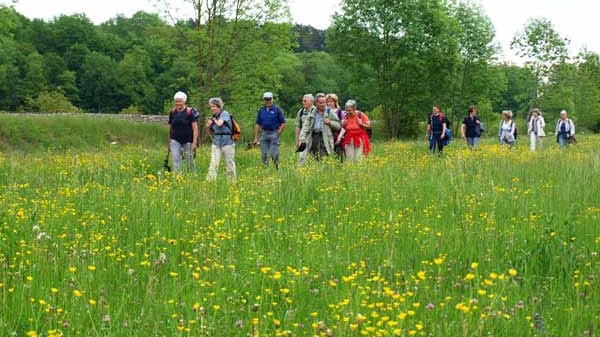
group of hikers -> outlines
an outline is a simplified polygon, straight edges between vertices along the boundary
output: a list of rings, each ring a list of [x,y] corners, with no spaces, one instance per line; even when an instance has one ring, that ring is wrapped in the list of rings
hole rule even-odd
[[[426,139],[429,139],[429,148],[431,153],[442,153],[444,146],[448,144],[451,134],[449,127],[450,121],[443,115],[439,106],[434,105],[428,119]],[[460,130],[462,138],[470,149],[477,149],[479,145],[479,140],[485,130],[484,125],[477,114],[477,108],[471,105],[468,110],[468,115],[464,118]],[[530,146],[531,152],[541,148],[543,139],[546,135],[544,130],[545,126],[545,122],[540,109],[536,108],[531,110],[531,115],[527,123],[527,133],[530,139]],[[511,148],[515,143],[518,136],[518,129],[516,124],[513,119],[513,113],[509,110],[502,111],[502,119],[498,128],[498,138],[501,145],[505,145]],[[571,143],[575,143],[575,127],[573,121],[569,119],[566,110],[561,110],[559,119],[556,124],[555,132],[556,140],[560,147],[564,147]]]
[[[327,156],[335,156],[342,161],[357,162],[371,152],[371,124],[367,114],[357,109],[357,102],[349,99],[341,110],[337,95],[320,93],[315,95],[307,94],[302,97],[302,106],[296,114],[295,127],[295,141],[298,165],[305,165],[309,156],[318,161]],[[239,126],[231,114],[223,108],[223,100],[219,98],[210,98],[208,102],[212,113],[206,121],[205,128],[212,139],[211,150],[211,158],[206,179],[210,181],[216,180],[218,167],[223,157],[228,178],[232,181],[236,181],[235,142],[239,137]],[[186,105],[187,95],[180,91],[174,95],[175,105],[169,115],[168,149],[173,161],[174,172],[180,172],[182,168],[182,158],[184,158],[190,171],[195,171],[194,156],[198,146],[200,113],[195,109]],[[263,104],[257,112],[253,140],[249,146],[260,146],[262,164],[267,167],[271,162],[275,168],[279,167],[280,157],[280,138],[286,127],[286,120],[282,109],[273,103],[273,94],[266,91],[263,95]],[[434,105],[428,118],[426,135],[431,153],[441,153],[451,137],[449,120],[442,112],[439,106]],[[484,125],[477,114],[477,107],[471,106],[461,125],[461,136],[471,150],[479,147],[479,140],[485,130]],[[530,149],[534,151],[542,146],[545,124],[541,111],[536,108],[531,111],[527,132],[530,137]],[[515,144],[518,133],[511,110],[502,111],[502,117],[498,130],[499,143],[511,147]],[[567,112],[563,109],[557,122],[555,133],[559,145],[563,147],[575,141],[575,125],[567,116]],[[168,156],[164,163],[168,168]]]
[[[356,101],[352,100],[347,101],[343,110],[340,108],[337,95],[320,93],[315,96],[311,94],[304,95],[301,108],[297,113],[295,125],[295,142],[299,166],[305,165],[309,155],[318,161],[325,156],[335,155],[340,159],[355,163],[369,154],[371,147],[370,141],[371,125],[366,114],[358,110]],[[180,172],[182,168],[182,158],[184,158],[190,171],[195,171],[194,157],[200,134],[198,123],[200,116],[198,110],[186,105],[187,95],[179,90],[174,96],[175,106],[169,114],[168,153],[172,156],[174,172]],[[232,181],[236,181],[235,146],[236,132],[240,132],[237,123],[230,113],[223,109],[223,100],[219,98],[211,98],[208,102],[212,113],[206,122],[205,127],[212,139],[211,150],[211,158],[206,179],[213,182],[217,177],[217,169],[223,157],[228,178]],[[272,162],[276,169],[280,166],[280,138],[286,126],[286,120],[282,109],[273,103],[273,94],[266,91],[263,95],[263,104],[257,112],[252,145],[260,146],[262,163],[267,166]],[[164,165],[168,167],[168,156]]]

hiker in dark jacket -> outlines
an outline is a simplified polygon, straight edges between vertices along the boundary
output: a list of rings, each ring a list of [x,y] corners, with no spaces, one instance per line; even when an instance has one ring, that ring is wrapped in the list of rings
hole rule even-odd
[[[441,111],[440,106],[434,105],[432,109],[432,112],[429,116],[427,126],[427,137],[429,141],[429,145],[430,153],[435,153],[436,147],[440,155],[443,151],[445,134],[446,134],[447,120]]]
[[[190,172],[195,172],[194,154],[197,148],[198,140],[198,127],[197,122],[199,114],[196,109],[186,106],[187,96],[184,92],[179,91],[174,95],[175,107],[170,111],[169,118],[168,149],[172,155],[174,172],[181,172],[181,160],[182,152]]]

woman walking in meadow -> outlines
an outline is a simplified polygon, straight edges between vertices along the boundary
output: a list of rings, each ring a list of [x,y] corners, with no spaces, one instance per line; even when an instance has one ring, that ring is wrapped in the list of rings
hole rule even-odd
[[[361,160],[363,156],[366,156],[370,153],[371,147],[370,141],[367,133],[365,129],[370,127],[370,123],[366,115],[356,109],[357,105],[356,101],[350,100],[345,103],[345,116],[342,122],[342,129],[339,135],[338,135],[336,143],[343,145],[347,159],[351,162],[356,162]]]
[[[326,102],[327,106],[331,111],[335,113],[339,120],[339,121],[343,121],[345,116],[345,112],[340,108],[338,101],[338,97],[335,93],[331,93],[326,95]],[[344,154],[342,145],[336,143],[334,147],[334,151],[337,158],[341,160]],[[337,139],[342,129],[338,130],[333,130],[333,139]]]
[[[186,106],[187,96],[184,92],[179,91],[174,95],[175,107],[170,111],[168,122],[169,126],[168,141],[168,150],[172,155],[174,172],[181,172],[182,152],[190,172],[195,172],[194,154],[197,148],[198,136],[198,128],[197,121],[199,117],[199,113],[196,109]]]
[[[506,110],[501,113],[503,118],[500,123],[499,130],[499,140],[501,145],[508,145],[511,149],[514,144],[516,139],[515,138],[516,126],[512,118],[513,114],[511,110]]]
[[[211,118],[207,120],[206,127],[209,133],[212,134],[211,157],[208,173],[206,179],[208,181],[215,181],[217,177],[217,171],[221,158],[224,157],[227,173],[230,181],[234,182],[236,179],[235,148],[235,143],[233,137],[233,129],[234,131],[233,121],[229,113],[223,109],[223,102],[221,98],[210,98],[209,103],[212,114]]]
[[[556,124],[555,134],[560,147],[564,147],[568,145],[574,138],[575,134],[575,127],[573,121],[567,117],[567,111],[563,109],[560,113],[560,117]]]
[[[545,137],[544,126],[545,128],[545,122],[540,110],[536,108],[532,110],[532,115],[529,121],[528,126],[528,133],[530,137],[530,150],[535,152],[536,148],[541,149],[543,137]]]
[[[444,143],[444,139],[446,134],[446,129],[448,124],[446,118],[441,111],[440,107],[438,105],[434,105],[428,119],[427,126],[427,132],[426,137],[429,141],[429,149],[431,154],[435,153],[436,147],[439,154],[443,152]]]
[[[466,141],[469,148],[472,150],[477,148],[479,144],[479,139],[483,130],[483,125],[477,115],[477,110],[475,106],[471,106],[468,110],[469,115],[464,119],[461,128],[461,133],[462,139]]]

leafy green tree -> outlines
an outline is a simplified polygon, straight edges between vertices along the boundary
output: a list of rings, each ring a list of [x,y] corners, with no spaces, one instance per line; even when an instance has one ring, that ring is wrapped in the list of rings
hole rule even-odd
[[[120,87],[117,72],[117,62],[105,55],[97,52],[92,52],[85,56],[78,79],[81,101],[80,106],[88,111],[108,113],[115,113],[127,106],[126,99],[120,94],[122,91]]]
[[[325,51],[325,31],[315,28],[309,25],[294,25],[292,29],[293,34],[297,35],[297,46],[294,47],[294,52],[308,52]]]
[[[564,63],[568,57],[567,48],[569,41],[561,36],[555,29],[551,21],[544,18],[531,19],[525,26],[524,29],[515,36],[511,43],[511,48],[516,51],[517,55],[525,59],[525,64],[533,73],[536,79],[536,86],[531,94],[530,107],[539,105],[539,99],[543,93],[543,85],[548,83],[551,73],[553,67],[560,64]]]
[[[450,106],[455,88],[456,71],[460,61],[459,44],[456,34],[456,22],[450,17],[448,9],[443,1],[346,0],[342,2],[342,14],[335,18],[334,25],[328,37],[328,45],[344,63],[348,69],[359,69],[364,63],[376,71],[377,98],[382,107],[382,114],[390,136],[413,136],[420,132],[418,128],[418,121],[426,119],[425,111],[430,111],[432,103],[437,102],[443,106]]]
[[[492,98],[492,102],[493,110],[497,112],[505,110],[512,110],[516,117],[520,115],[526,116],[530,106],[530,94],[536,86],[536,80],[534,75],[529,68],[520,67],[515,65],[503,64],[494,66],[494,70],[498,72],[506,82],[506,87],[496,96]]]
[[[482,108],[491,105],[491,100],[507,87],[505,78],[493,65],[497,49],[493,42],[495,34],[493,24],[481,7],[470,2],[460,2],[451,7],[451,12],[457,23],[461,60],[457,74],[458,85],[452,106],[457,127],[459,121],[466,112],[470,105],[477,105],[481,114],[485,113]]]
[[[157,95],[157,91],[152,80],[155,76],[152,65],[152,61],[148,53],[141,48],[136,46],[126,53],[124,57],[118,64],[117,73],[118,78],[123,95],[128,98],[130,103],[140,108],[144,113],[156,113],[162,111],[162,101]]]

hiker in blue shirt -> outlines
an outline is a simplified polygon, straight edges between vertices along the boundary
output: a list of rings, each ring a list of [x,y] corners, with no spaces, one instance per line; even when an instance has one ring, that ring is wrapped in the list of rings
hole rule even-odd
[[[473,150],[478,148],[479,143],[479,139],[483,130],[483,125],[477,115],[477,108],[474,106],[470,106],[468,110],[469,115],[463,120],[461,127],[461,133],[462,139],[466,141],[469,149]]]
[[[179,91],[174,95],[175,107],[170,111],[168,123],[169,124],[168,145],[169,152],[172,154],[174,172],[181,172],[181,157],[183,152],[189,171],[195,172],[194,154],[196,150],[198,142],[198,127],[197,122],[199,114],[196,109],[186,106],[187,96],[184,92]]]
[[[227,173],[230,181],[234,182],[236,180],[235,149],[235,143],[233,137],[233,122],[229,113],[223,109],[223,102],[221,98],[211,98],[209,101],[210,108],[213,114],[207,122],[206,127],[208,131],[213,137],[211,148],[211,159],[208,172],[206,179],[208,181],[215,181],[217,177],[217,171],[221,158],[224,157]]]
[[[429,141],[429,149],[431,154],[435,153],[436,147],[440,155],[443,152],[445,133],[446,135],[447,121],[446,117],[442,114],[439,106],[433,105],[432,112],[429,116],[427,126],[427,137]]]
[[[285,117],[281,108],[273,104],[273,94],[270,92],[265,92],[263,96],[264,105],[259,110],[257,114],[253,143],[258,145],[259,136],[260,134],[261,159],[263,164],[267,166],[269,162],[269,156],[273,161],[275,167],[278,168],[279,162],[279,156],[280,136],[285,128]]]

